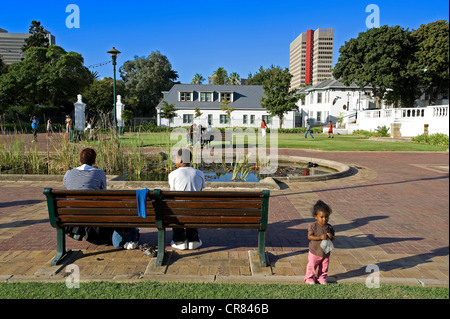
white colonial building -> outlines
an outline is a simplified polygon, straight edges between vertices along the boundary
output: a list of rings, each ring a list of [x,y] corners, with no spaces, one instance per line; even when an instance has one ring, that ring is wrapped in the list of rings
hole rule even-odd
[[[206,126],[209,122],[214,127],[260,127],[261,120],[265,120],[269,128],[279,128],[280,121],[278,117],[271,117],[267,111],[261,105],[261,98],[265,96],[262,86],[256,85],[220,85],[198,84],[176,84],[167,92],[163,92],[164,96],[163,99],[156,107],[157,113],[157,122],[159,126],[168,126],[172,127],[189,126],[194,123]],[[174,119],[170,120],[161,117],[160,113],[163,106],[162,101],[175,106],[177,115]],[[286,114],[283,120],[282,128],[291,128],[295,127],[295,111],[291,111]],[[228,107],[234,109],[229,119],[226,113],[221,108],[223,98],[229,101]],[[195,109],[198,107],[201,114],[198,118],[195,117]]]
[[[391,105],[387,105],[383,100],[381,104],[381,108],[377,109],[371,93],[371,87],[367,87],[363,90],[354,84],[347,86],[336,80],[326,80],[318,84],[302,88],[296,93],[305,96],[297,102],[302,118],[302,126],[308,119],[312,126],[325,126],[323,132],[327,131],[326,125],[330,120],[337,128],[335,132],[343,134],[350,134],[354,131],[360,129],[370,131],[374,131],[379,127],[385,126],[390,129],[391,137],[413,137],[426,132],[430,134],[437,133],[449,134],[449,105],[448,94],[441,97],[434,106],[428,106],[425,95],[416,101],[416,108],[395,108]]]

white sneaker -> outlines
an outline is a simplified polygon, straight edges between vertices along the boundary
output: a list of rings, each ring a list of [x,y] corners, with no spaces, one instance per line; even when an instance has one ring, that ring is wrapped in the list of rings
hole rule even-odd
[[[187,241],[183,242],[184,243],[176,244],[173,240],[171,242],[171,246],[174,248],[182,250],[186,250],[187,248]]]
[[[136,249],[138,245],[138,242],[126,242],[124,245],[124,249],[130,250],[132,249]]]
[[[201,247],[202,246],[202,242],[200,239],[199,241],[189,242],[188,246],[190,250],[197,249]]]

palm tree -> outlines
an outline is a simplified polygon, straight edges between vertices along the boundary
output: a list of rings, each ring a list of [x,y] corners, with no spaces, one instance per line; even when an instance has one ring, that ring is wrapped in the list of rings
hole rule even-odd
[[[236,73],[238,72],[232,72],[229,76],[229,80],[231,85],[241,85],[241,80],[239,74]]]
[[[201,75],[202,74],[196,73],[193,78],[191,84],[202,84],[202,82],[206,79]]]

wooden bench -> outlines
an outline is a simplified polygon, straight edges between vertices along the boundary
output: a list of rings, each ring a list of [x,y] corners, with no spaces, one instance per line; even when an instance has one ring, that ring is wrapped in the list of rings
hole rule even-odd
[[[165,250],[165,236],[166,228],[252,228],[258,230],[258,253],[261,266],[267,266],[265,254],[265,233],[268,222],[268,209],[270,192],[266,190],[255,192],[214,191],[187,192],[154,190],[148,192],[146,210],[146,218],[138,216],[135,190],[109,190],[105,191],[73,190],[55,190],[45,187],[44,192],[47,202],[50,223],[57,231],[57,252],[55,258],[51,261],[51,265],[55,265],[71,250],[66,250],[65,226],[124,228],[133,227],[158,229],[158,251],[156,265],[162,267]]]

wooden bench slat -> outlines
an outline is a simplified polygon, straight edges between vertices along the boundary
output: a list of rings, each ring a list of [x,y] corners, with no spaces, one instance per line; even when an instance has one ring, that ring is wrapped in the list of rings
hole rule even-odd
[[[188,208],[168,209],[163,208],[162,211],[164,217],[172,215],[186,215],[197,216],[195,215],[202,216],[240,216],[238,215],[261,217],[261,209],[244,209],[234,208],[230,209],[226,208],[218,209],[219,208],[211,209],[192,209]]]
[[[167,227],[172,228],[210,228],[225,229],[229,228],[236,229],[259,229],[259,224],[253,224],[255,223],[247,224],[225,224],[221,223],[213,224],[215,223],[205,224],[200,224],[190,223],[182,225],[174,223],[166,223]]]
[[[83,207],[79,208],[67,207],[69,208],[61,208],[58,210],[59,216],[66,215],[119,215],[134,216],[138,216],[138,212],[136,208],[116,208],[112,209],[108,208],[87,208]],[[155,215],[155,209],[147,207],[146,211],[147,215]]]
[[[214,223],[217,224],[221,223],[228,224],[250,224],[254,223],[259,225],[260,217],[253,217],[221,216],[169,216],[165,215],[164,218],[165,222],[170,223],[178,223],[183,224],[187,223],[204,224]]]
[[[93,200],[56,200],[56,208],[67,207],[81,207],[92,208],[99,207],[122,208],[133,208],[137,209],[137,205],[136,200],[132,201],[133,200],[121,201],[115,201]],[[151,206],[151,202],[147,202],[147,206]]]
[[[86,222],[92,222],[104,224],[115,223],[121,223],[119,222],[127,223],[131,223],[131,222],[144,224],[150,222],[154,223],[156,219],[155,216],[147,216],[147,218],[143,218],[138,216],[96,216],[74,215],[60,215],[60,223],[75,222],[77,221],[81,223]]]
[[[223,201],[206,200],[202,201],[162,201],[162,208],[189,208],[198,209],[219,207],[238,208],[256,208],[260,209],[262,207],[261,200],[257,201]]]

